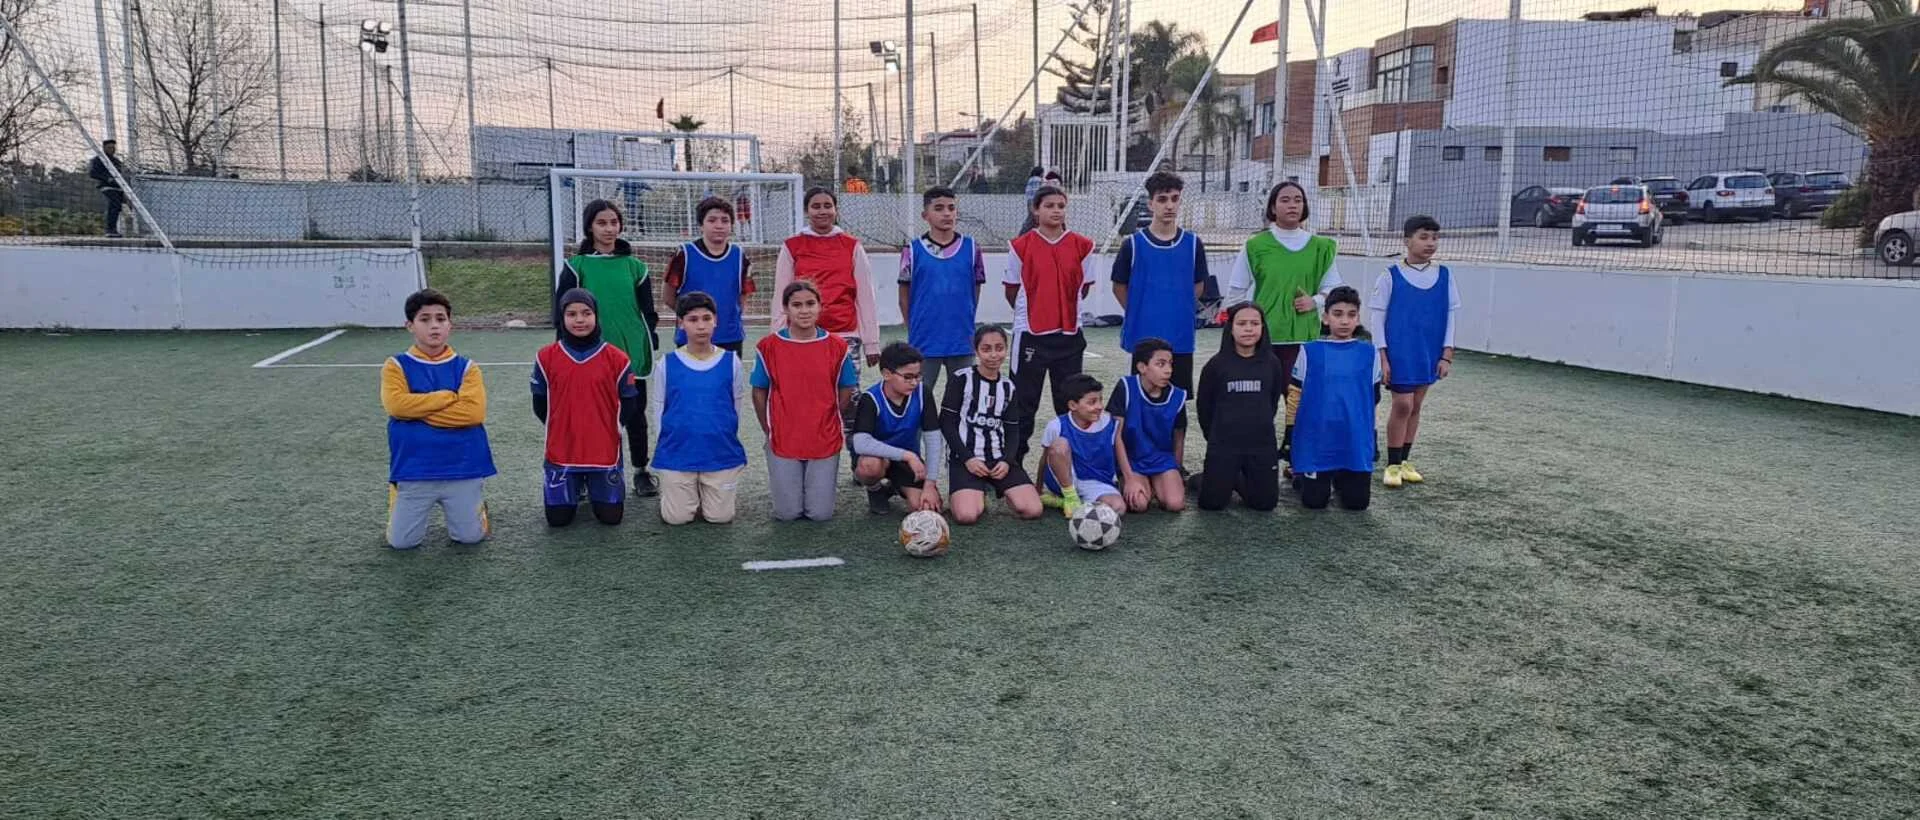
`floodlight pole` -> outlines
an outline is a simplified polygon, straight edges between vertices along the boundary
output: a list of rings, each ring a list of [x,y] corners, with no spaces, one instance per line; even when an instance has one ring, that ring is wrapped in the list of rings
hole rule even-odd
[[[1270,186],[1279,184],[1284,178],[1283,170],[1285,139],[1286,108],[1288,85],[1287,48],[1290,31],[1290,9],[1292,0],[1279,0],[1279,9],[1276,27],[1276,67],[1274,87],[1275,101],[1275,119],[1272,142],[1272,172]]]
[[[905,0],[905,61],[903,83],[903,138],[902,145],[905,156],[904,185],[903,191],[910,194],[917,192],[917,152],[915,126],[915,35],[913,0]]]
[[[1502,129],[1497,229],[1497,247],[1504,256],[1509,250],[1511,241],[1512,202],[1515,184],[1515,155],[1517,151],[1516,114],[1517,61],[1515,57],[1519,46],[1520,0],[1509,0],[1505,34],[1505,63],[1503,123]]]
[[[94,5],[96,28],[97,52],[100,74],[99,79],[105,140],[116,140],[116,115],[114,111],[105,17],[104,0],[95,0]],[[117,230],[117,226],[108,226],[112,229]]]
[[[844,172],[843,147],[844,135],[842,85],[842,61],[841,0],[833,0],[833,48],[834,76],[833,85],[834,97],[832,118],[834,127],[833,146],[834,159],[833,176],[829,188],[836,190],[841,189],[845,176]]]
[[[284,84],[281,50],[281,0],[271,0],[272,50],[274,78],[276,135],[278,168],[281,181],[287,181],[287,163]]]
[[[137,169],[140,165],[137,134],[137,95],[133,40],[133,23],[132,0],[121,0],[121,34],[124,73],[123,82],[125,97],[126,119],[125,140],[129,164]]]
[[[319,53],[322,124],[322,139],[324,170],[324,178],[330,179],[333,172],[333,162],[331,145],[330,94],[328,72],[325,7],[323,2],[319,7]]]
[[[972,36],[973,69],[974,81],[974,94],[975,102],[972,110],[975,123],[970,126],[968,130],[973,131],[977,134],[979,129],[978,120],[984,116],[982,99],[981,86],[980,45],[978,22],[978,12],[977,3],[972,3],[970,7],[970,13]]]
[[[466,89],[466,106],[470,171],[470,196],[472,215],[471,227],[477,238],[483,227],[479,178],[480,168],[477,147],[476,87],[471,18],[471,0],[462,0],[462,29],[464,48],[464,61]]]
[[[404,109],[405,149],[406,170],[409,189],[409,212],[411,232],[411,247],[417,251],[421,246],[421,215],[419,199],[419,156],[417,150],[410,67],[409,30],[407,19],[407,0],[396,0],[397,17],[402,73],[402,105]]]

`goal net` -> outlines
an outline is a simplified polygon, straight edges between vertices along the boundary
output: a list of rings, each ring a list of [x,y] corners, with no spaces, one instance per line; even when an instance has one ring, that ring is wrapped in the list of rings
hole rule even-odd
[[[555,277],[587,234],[582,219],[586,206],[597,199],[614,203],[623,214],[623,236],[656,275],[656,288],[674,251],[702,235],[695,211],[702,200],[714,196],[732,204],[735,216],[732,242],[743,247],[760,291],[747,307],[750,316],[763,316],[779,244],[802,225],[804,178],[798,174],[730,173],[693,173],[652,170],[554,168],[549,173],[553,268]]]

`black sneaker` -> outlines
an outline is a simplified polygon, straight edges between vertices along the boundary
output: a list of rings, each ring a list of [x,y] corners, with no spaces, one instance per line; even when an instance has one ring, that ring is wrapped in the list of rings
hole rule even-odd
[[[890,500],[895,491],[890,485],[882,484],[867,490],[868,508],[870,513],[876,515],[885,515],[891,513]]]
[[[643,470],[636,473],[633,480],[633,489],[636,497],[649,498],[656,497],[658,493],[657,485],[650,472]]]

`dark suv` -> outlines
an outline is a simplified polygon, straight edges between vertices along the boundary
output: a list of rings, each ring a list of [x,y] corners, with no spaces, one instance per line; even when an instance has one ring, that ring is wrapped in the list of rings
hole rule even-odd
[[[1666,221],[1676,225],[1684,224],[1687,219],[1690,198],[1682,182],[1676,176],[1624,176],[1613,179],[1611,185],[1640,185],[1646,187],[1652,194]]]
[[[1810,211],[1824,210],[1840,195],[1851,188],[1851,184],[1844,173],[1827,169],[1803,172],[1785,172],[1770,174],[1768,178],[1776,194],[1776,214],[1787,219],[1795,219]]]

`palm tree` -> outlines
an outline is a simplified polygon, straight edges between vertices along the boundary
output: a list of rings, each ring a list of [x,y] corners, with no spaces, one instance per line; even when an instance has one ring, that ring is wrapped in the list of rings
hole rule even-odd
[[[1175,65],[1185,58],[1199,53],[1205,41],[1199,33],[1180,29],[1177,23],[1168,23],[1155,19],[1132,34],[1130,78],[1130,104],[1142,105],[1149,114],[1149,126],[1156,133],[1162,130],[1166,117],[1178,112],[1166,110],[1175,99],[1178,91],[1173,84]]]
[[[1836,115],[1868,143],[1869,152],[1861,184],[1868,186],[1869,196],[1861,230],[1861,245],[1870,244],[1876,224],[1887,215],[1913,208],[1913,195],[1920,186],[1920,46],[1920,20],[1903,0],[1862,0],[1872,13],[1870,18],[1833,19],[1814,26],[1769,48],[1758,57],[1750,74],[1730,80],[1729,84],[1769,84],[1782,88],[1788,97],[1799,97],[1817,109]]]
[[[690,114],[683,114],[668,123],[670,127],[690,135],[705,125],[705,121],[696,120]],[[684,170],[693,172],[692,139],[683,140],[683,148],[685,160]]]

